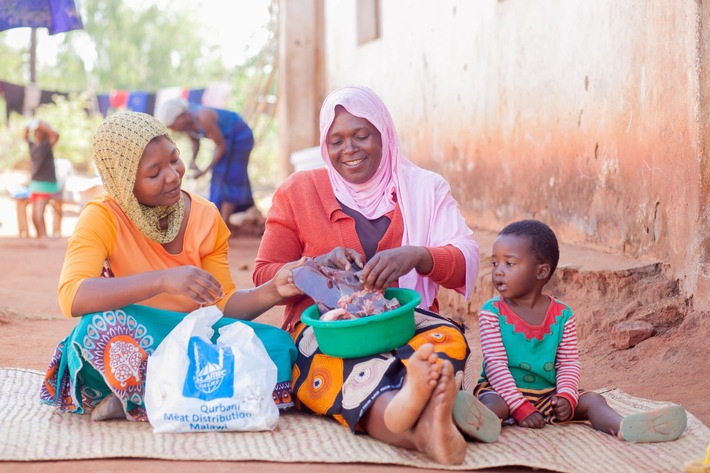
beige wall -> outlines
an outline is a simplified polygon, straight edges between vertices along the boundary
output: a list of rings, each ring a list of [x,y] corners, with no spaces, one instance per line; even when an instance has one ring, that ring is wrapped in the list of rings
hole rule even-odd
[[[562,240],[612,252],[664,261],[673,277],[679,278],[688,295],[710,286],[709,197],[706,138],[708,130],[708,22],[710,6],[691,1],[637,0],[580,2],[530,0],[480,1],[380,0],[380,39],[357,45],[358,0],[324,0],[315,31],[322,42],[323,64],[309,72],[323,80],[321,94],[341,85],[356,83],[370,86],[386,101],[396,122],[405,155],[417,163],[445,175],[471,226],[494,230],[520,218],[538,218],[553,226]],[[696,305],[710,308],[710,290],[695,294]],[[286,1],[291,7],[303,0]],[[287,30],[296,26],[282,23]]]
[[[698,60],[697,65],[699,73],[699,96],[696,108],[699,127],[698,139],[699,145],[699,157],[701,185],[700,211],[699,218],[700,224],[698,228],[697,236],[692,242],[698,241],[698,248],[697,281],[694,290],[696,305],[701,305],[705,308],[710,307],[710,148],[709,144],[710,126],[710,2],[702,2],[699,7],[698,36]]]

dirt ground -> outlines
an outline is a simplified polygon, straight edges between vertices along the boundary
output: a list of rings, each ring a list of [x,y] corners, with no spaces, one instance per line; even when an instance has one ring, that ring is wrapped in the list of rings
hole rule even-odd
[[[710,314],[692,310],[692,302],[678,296],[676,285],[663,277],[662,273],[642,264],[621,266],[618,258],[612,258],[605,269],[604,258],[567,248],[562,251],[562,266],[550,290],[573,307],[578,315],[582,372],[581,386],[587,389],[617,387],[633,395],[655,400],[678,402],[704,423],[710,426],[710,385],[708,348],[710,331]],[[47,248],[38,248],[32,239],[21,239],[8,234],[8,223],[0,214],[0,282],[0,366],[45,370],[58,341],[69,333],[76,321],[61,316],[57,301],[56,288],[66,245],[66,237],[54,239]],[[117,459],[65,462],[0,462],[0,471],[27,472],[70,470],[76,473],[99,471],[162,471],[169,468],[173,473],[208,470],[214,472],[257,469],[262,473],[282,471],[318,473],[328,471],[348,472],[365,471],[410,472],[427,470],[381,465],[285,464],[266,462],[186,462],[134,459]],[[243,236],[230,241],[232,272],[238,287],[251,287],[251,270],[260,238]],[[630,349],[614,350],[609,343],[610,331],[617,322],[625,319],[650,321],[656,328],[655,335]],[[478,299],[492,295],[492,288],[486,284],[487,270],[485,255],[490,254],[491,236],[481,232],[482,267]],[[474,355],[480,359],[473,315],[469,313],[459,314],[471,329],[469,335]],[[260,317],[257,321],[278,325],[282,311],[276,307]],[[492,471],[530,471],[525,469],[497,469]],[[452,311],[462,310],[452,306]]]

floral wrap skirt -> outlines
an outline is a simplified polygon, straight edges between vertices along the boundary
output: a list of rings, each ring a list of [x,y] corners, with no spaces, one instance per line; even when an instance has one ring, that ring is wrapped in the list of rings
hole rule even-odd
[[[147,360],[161,342],[186,314],[131,304],[121,309],[90,314],[81,317],[77,325],[68,336],[58,344],[40,389],[40,402],[56,406],[59,410],[77,413],[90,412],[102,399],[113,393],[122,401],[128,420],[148,421],[144,401]],[[277,384],[273,392],[275,404],[282,409],[293,406],[291,395],[291,376],[293,364],[296,358],[296,349],[289,334],[281,329],[268,325],[242,321],[252,327],[277,367]],[[237,320],[224,317],[212,326],[215,332],[211,342],[216,342],[219,328]]]

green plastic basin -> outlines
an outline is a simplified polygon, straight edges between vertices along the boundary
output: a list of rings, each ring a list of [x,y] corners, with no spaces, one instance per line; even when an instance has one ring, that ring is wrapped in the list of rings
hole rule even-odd
[[[421,295],[414,290],[402,288],[388,288],[385,292],[385,298],[390,299],[395,298],[401,303],[399,308],[379,314],[350,320],[332,321],[321,321],[317,305],[310,306],[301,314],[301,322],[313,327],[315,336],[321,351],[328,355],[340,358],[356,358],[388,352],[406,344],[413,336],[415,332],[414,309],[421,301]]]

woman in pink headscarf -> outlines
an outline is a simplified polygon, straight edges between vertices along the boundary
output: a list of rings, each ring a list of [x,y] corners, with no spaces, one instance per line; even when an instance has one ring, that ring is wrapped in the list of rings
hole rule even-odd
[[[320,146],[325,169],[295,172],[275,192],[252,277],[256,285],[271,278],[284,264],[306,255],[321,265],[348,270],[354,264],[362,268],[361,279],[367,288],[384,291],[388,286],[412,288],[421,294],[422,302],[415,312],[416,334],[408,344],[391,352],[366,358],[340,359],[322,354],[316,346],[312,328],[300,323],[300,314],[314,301],[306,296],[289,299],[284,312],[283,328],[291,332],[299,351],[293,379],[297,407],[304,411],[330,416],[346,426],[396,446],[419,450],[441,463],[460,464],[465,459],[466,441],[458,428],[470,435],[485,430],[488,442],[500,431],[499,421],[480,405],[455,406],[469,351],[462,326],[437,313],[439,306],[436,296],[440,285],[470,297],[479,270],[479,247],[450,193],[450,186],[440,175],[417,167],[401,154],[395,126],[386,106],[372,90],[362,87],[345,87],[332,92],[325,100],[320,113]],[[466,413],[481,408],[483,422],[476,424]]]

